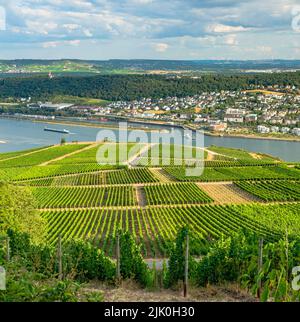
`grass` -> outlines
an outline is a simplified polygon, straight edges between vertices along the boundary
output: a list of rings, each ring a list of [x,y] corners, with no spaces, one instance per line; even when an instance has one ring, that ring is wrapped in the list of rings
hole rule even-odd
[[[276,159],[271,156],[259,153],[252,153],[248,151],[241,149],[230,148],[224,147],[212,146],[208,148],[210,149],[209,150],[230,158],[242,160],[247,160],[252,161],[257,159],[257,158],[261,161],[273,161]]]
[[[73,96],[67,95],[58,95],[51,97],[49,100],[53,102],[54,103],[58,103],[65,102],[79,105],[94,106],[105,106],[110,102],[105,100],[99,99],[90,98]]]
[[[258,90],[246,90],[245,93],[260,93],[266,95],[285,95],[285,93],[272,91],[265,90],[261,90],[257,89]]]

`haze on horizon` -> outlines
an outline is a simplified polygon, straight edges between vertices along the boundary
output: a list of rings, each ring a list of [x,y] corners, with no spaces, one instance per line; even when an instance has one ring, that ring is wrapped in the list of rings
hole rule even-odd
[[[300,5],[298,0],[275,0],[270,2],[239,0],[85,0],[0,0],[0,59],[58,59],[65,58],[97,60],[116,59],[178,59],[182,60],[221,59],[243,60],[278,59],[300,59]]]

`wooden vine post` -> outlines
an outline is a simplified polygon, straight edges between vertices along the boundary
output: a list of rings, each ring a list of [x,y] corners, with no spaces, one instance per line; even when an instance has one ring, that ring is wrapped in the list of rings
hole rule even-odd
[[[62,256],[62,240],[61,235],[59,235],[58,242],[58,264],[59,276],[59,280],[63,280],[63,273]]]
[[[185,264],[184,281],[184,297],[187,297],[188,293],[188,281],[189,263],[189,235],[187,231],[186,241],[185,258]]]
[[[120,234],[118,230],[117,234],[116,247],[116,277],[118,285],[120,284],[121,278],[120,261]]]
[[[259,241],[258,259],[258,274],[261,274],[263,267],[263,242],[264,242],[262,238],[260,238]],[[257,293],[257,297],[259,298],[261,297],[262,289],[262,282],[260,277]]]
[[[6,257],[7,261],[10,261],[10,240],[8,236],[6,239]]]

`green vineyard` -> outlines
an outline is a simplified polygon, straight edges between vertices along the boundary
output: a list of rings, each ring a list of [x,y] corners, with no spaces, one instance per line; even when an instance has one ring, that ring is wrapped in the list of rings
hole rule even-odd
[[[129,186],[123,186],[117,187],[106,187],[102,188],[88,187],[74,187],[70,188],[62,187],[46,187],[32,188],[33,195],[35,196],[38,203],[39,208],[60,208],[85,207],[116,206],[132,206],[136,205],[136,195],[133,187]]]
[[[194,183],[176,183],[174,184],[166,184],[146,186],[144,188],[146,195],[147,200],[149,205],[170,204],[184,204],[207,203],[214,201]]]
[[[14,152],[1,153],[0,156],[0,161],[4,161],[5,160],[22,156],[26,154],[32,153],[38,151],[46,149],[48,147],[40,147],[42,148],[31,149],[25,150]]]
[[[237,185],[244,190],[256,196],[265,201],[300,201],[300,181],[290,181],[292,180],[284,181],[275,180],[273,181],[246,181],[236,182],[236,186]]]
[[[111,164],[122,164],[132,157],[138,154],[142,148],[146,146],[145,144],[139,144],[127,143],[129,144],[121,143],[116,144],[114,143],[108,143],[104,144],[100,144],[96,146],[75,154],[58,161],[52,163],[60,165],[88,163],[92,164],[101,163],[101,162]]]
[[[116,184],[123,184],[146,183],[151,183],[159,181],[147,168],[129,169],[118,170],[114,169],[114,170],[109,166],[99,166],[99,170],[107,168],[107,171],[100,171],[96,173],[90,173],[74,175],[59,176],[57,175],[50,178],[43,178],[25,181],[24,184],[32,186],[84,186],[93,185]],[[80,166],[79,169],[83,169]]]
[[[0,168],[20,167],[38,165],[52,160],[63,156],[81,149],[88,145],[74,144],[76,145],[55,146],[49,148],[45,150],[39,150],[34,153],[26,155],[21,155],[13,159],[5,160],[0,161]]]
[[[5,169],[6,170],[2,172],[13,181],[21,181],[35,179],[40,178],[55,177],[73,174],[76,174],[92,172],[98,172],[104,170],[116,169],[118,168],[111,165],[86,164],[78,164],[70,165],[72,164],[64,166],[54,165],[41,166],[25,167]]]
[[[190,149],[191,159],[183,161],[183,166],[177,166],[177,159],[178,148],[173,145],[167,147],[172,153],[166,158],[162,145],[128,144],[115,144],[110,142],[102,161],[108,161],[102,165],[97,163],[97,153],[104,144],[72,144],[0,154],[0,178],[16,185],[28,186],[36,201],[36,205],[47,224],[47,240],[52,245],[56,244],[58,236],[62,236],[63,242],[73,239],[84,239],[105,250],[106,254],[113,257],[115,251],[116,233],[119,228],[129,232],[140,245],[144,256],[148,258],[166,257],[179,229],[188,224],[192,232],[191,248],[193,254],[201,256],[211,241],[244,229],[254,232],[268,240],[274,240],[286,233],[300,234],[299,208],[300,192],[300,170],[268,156],[250,153],[246,151],[213,147],[209,160],[199,160],[195,155],[195,148]],[[187,176],[186,169],[190,169],[196,160],[198,165],[204,166],[203,173],[196,176]],[[113,158],[108,154],[111,148],[117,152],[117,163],[113,164]],[[161,166],[151,167],[150,158],[156,158]],[[229,194],[227,198],[217,198],[224,191]],[[285,202],[285,204],[267,205],[268,201],[274,203]],[[209,154],[209,150],[203,150],[205,159]],[[146,162],[144,166],[138,163]]]
[[[260,160],[260,161],[264,161],[266,162],[279,160],[271,156],[259,153],[252,153],[245,150],[225,147],[211,146],[209,150],[219,154],[215,155],[215,159],[221,159],[219,158],[228,159],[234,159],[252,161],[256,158]]]
[[[233,167],[235,168],[228,167],[204,168],[202,174],[196,177],[186,176],[186,168],[182,167],[168,167],[164,168],[165,171],[176,179],[180,181],[222,181],[245,180],[275,179],[300,179],[300,173],[298,170],[281,166],[253,166],[247,166],[245,167]]]
[[[168,208],[151,208],[143,210],[133,209],[116,210],[100,209],[77,210],[71,211],[51,211],[43,212],[42,215],[47,221],[48,225],[48,238],[50,243],[56,243],[57,237],[62,234],[64,241],[74,238],[80,238],[90,240],[96,245],[104,249],[108,255],[113,256],[115,247],[115,237],[118,228],[128,231],[134,236],[136,240],[141,246],[144,256],[150,258],[164,256],[168,253],[169,248],[174,239],[179,228],[187,224],[190,226],[195,240],[194,243],[193,252],[197,253],[205,246],[208,241],[227,235],[242,228],[251,230],[271,240],[280,236],[281,232],[277,230],[271,232],[268,228],[267,224],[262,224],[245,214],[246,206],[225,206],[184,206],[186,207]],[[292,205],[281,205],[281,211],[288,210],[296,214],[298,210]],[[258,209],[269,206],[254,206]],[[272,216],[272,209],[269,210],[270,216]]]

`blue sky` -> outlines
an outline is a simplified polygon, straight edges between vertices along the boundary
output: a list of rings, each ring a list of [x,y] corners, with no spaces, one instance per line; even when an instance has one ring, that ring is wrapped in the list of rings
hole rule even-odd
[[[0,0],[0,59],[31,58],[49,59],[58,58],[101,59],[120,58],[129,59],[133,58],[156,59],[273,59],[277,58],[290,59],[300,59],[300,0],[274,0],[270,1],[252,0],[88,0]]]

